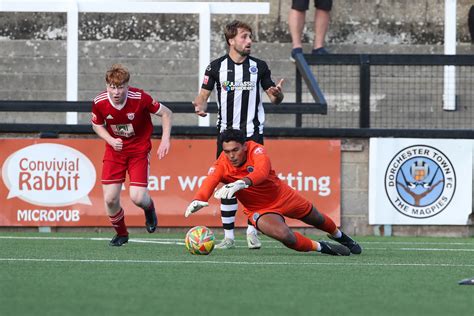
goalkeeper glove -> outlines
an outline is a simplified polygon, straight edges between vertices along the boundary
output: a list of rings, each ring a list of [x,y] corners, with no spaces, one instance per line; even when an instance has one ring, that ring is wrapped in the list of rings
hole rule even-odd
[[[222,187],[218,190],[215,192],[214,197],[217,199],[228,199],[233,198],[235,193],[240,190],[245,189],[249,187],[243,180],[238,180],[236,181],[228,184]]]
[[[197,200],[193,200],[189,205],[186,210],[185,212],[185,216],[186,218],[191,214],[196,212],[202,208],[208,206],[208,202],[205,202]]]

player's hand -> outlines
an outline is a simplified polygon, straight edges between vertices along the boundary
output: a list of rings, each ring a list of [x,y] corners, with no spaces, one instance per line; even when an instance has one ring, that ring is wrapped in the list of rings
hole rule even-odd
[[[228,199],[233,198],[236,192],[240,190],[245,189],[249,187],[243,180],[238,180],[236,181],[225,185],[218,190],[214,193],[214,197],[217,199]]]
[[[281,95],[282,91],[282,87],[284,80],[285,79],[280,79],[280,80],[276,86],[274,86],[270,87],[267,91],[272,95],[276,97],[280,95]]]
[[[186,218],[191,214],[196,212],[202,208],[208,206],[208,202],[205,202],[197,200],[193,200],[189,205],[186,210],[185,212],[185,216]]]
[[[193,101],[192,103],[195,108],[195,112],[198,116],[205,117],[207,116],[207,114],[205,110],[207,104],[198,104],[197,102]]]
[[[116,151],[122,151],[123,147],[123,142],[121,138],[113,138],[109,143],[110,146]]]
[[[159,147],[157,151],[158,158],[161,159],[166,155],[168,154],[170,147],[170,143],[169,139],[162,139],[160,143]]]

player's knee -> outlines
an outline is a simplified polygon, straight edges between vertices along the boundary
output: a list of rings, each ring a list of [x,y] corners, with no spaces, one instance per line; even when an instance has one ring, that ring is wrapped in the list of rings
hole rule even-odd
[[[325,218],[321,213],[316,210],[315,211],[315,225],[320,225],[324,224],[325,220]]]
[[[279,227],[275,232],[275,234],[279,237],[277,237],[281,242],[287,246],[290,246],[295,244],[296,242],[296,238],[292,231],[288,228],[290,227]]]
[[[149,205],[150,205],[150,198],[146,191],[132,191],[134,192],[130,192],[130,198],[133,203],[139,207],[143,208]]]
[[[120,202],[120,196],[118,195],[109,195],[104,197],[105,205],[106,203],[107,208],[112,210],[117,208],[119,206]]]

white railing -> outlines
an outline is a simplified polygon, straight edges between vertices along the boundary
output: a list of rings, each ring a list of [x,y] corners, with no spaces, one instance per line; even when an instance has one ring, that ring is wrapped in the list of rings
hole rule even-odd
[[[456,55],[456,4],[457,0],[445,0],[445,14],[444,37],[444,53],[447,55]],[[456,70],[455,66],[444,66],[444,79],[443,102],[443,109],[449,111],[456,110]]]
[[[77,101],[78,95],[78,30],[79,12],[114,13],[151,13],[174,14],[199,14],[199,74],[198,85],[204,74],[205,68],[210,62],[211,28],[211,14],[269,14],[270,8],[269,3],[246,2],[161,2],[150,0],[117,0],[113,1],[101,0],[0,0],[0,12],[67,12],[67,101]],[[77,124],[77,112],[68,112],[67,117],[67,124]],[[199,126],[209,126],[209,116],[199,119]]]

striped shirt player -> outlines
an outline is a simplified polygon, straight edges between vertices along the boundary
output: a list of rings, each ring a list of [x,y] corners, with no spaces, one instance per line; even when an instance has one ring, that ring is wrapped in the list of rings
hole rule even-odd
[[[282,86],[283,80],[282,78],[276,86],[271,77],[271,72],[267,64],[262,60],[250,56],[252,40],[252,28],[247,24],[240,21],[233,21],[225,27],[224,33],[229,49],[227,54],[213,61],[206,69],[199,95],[195,98],[193,103],[196,114],[203,117],[206,115],[207,101],[215,88],[218,103],[217,128],[219,133],[229,129],[241,130],[247,139],[263,144],[263,134],[265,118],[263,103],[263,91],[273,104],[280,104],[283,99]],[[234,225],[237,208],[237,198],[221,199],[221,217],[225,234],[224,240],[215,247],[225,249],[234,248]],[[257,230],[249,223],[247,231],[247,240],[249,249],[259,249],[261,244],[257,237]],[[217,142],[217,157],[222,151],[221,143]]]
[[[102,179],[104,198],[107,213],[116,233],[108,245],[115,246],[121,246],[128,242],[128,232],[125,222],[124,211],[120,204],[120,194],[127,171],[130,179],[130,197],[133,203],[144,210],[146,230],[151,234],[156,230],[157,220],[154,204],[147,192],[151,145],[151,137],[153,130],[151,113],[162,118],[162,137],[157,153],[160,160],[168,153],[170,146],[171,117],[172,113],[166,106],[156,101],[148,94],[142,90],[128,86],[130,75],[127,69],[119,64],[115,64],[106,72],[106,90],[98,95],[94,99],[92,107],[92,126],[97,135],[107,142],[103,160]]]
[[[263,135],[265,116],[262,97],[262,92],[275,85],[271,77],[271,72],[266,63],[262,60],[249,56],[241,63],[234,62],[230,56],[227,54],[215,60],[207,67],[202,85],[202,89],[212,91],[215,87],[216,91],[218,107],[217,122],[218,131],[222,132],[227,129],[237,129],[242,130],[247,138],[253,138],[254,135]]]

